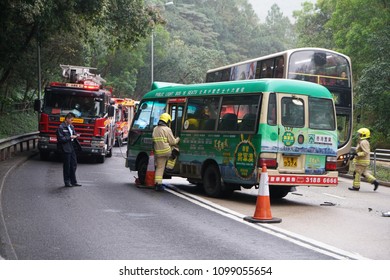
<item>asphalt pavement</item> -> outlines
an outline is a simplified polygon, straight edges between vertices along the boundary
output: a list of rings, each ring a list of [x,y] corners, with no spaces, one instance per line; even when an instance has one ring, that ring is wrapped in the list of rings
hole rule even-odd
[[[0,161],[0,260],[3,259],[2,256],[10,256],[15,255],[12,248],[6,244],[10,244],[8,238],[8,234],[5,228],[3,227],[4,223],[4,219],[2,211],[2,192],[5,181],[8,174],[15,168],[21,165],[25,162],[30,158],[37,155],[38,151],[33,151],[29,151],[19,152],[11,157],[4,161]],[[385,182],[381,181],[379,185],[390,187],[390,182]],[[348,178],[352,178],[352,176],[348,174],[341,174],[339,175]]]
[[[3,161],[0,161],[0,260],[3,259],[2,255],[13,255],[12,248],[7,244],[11,244],[5,240],[8,238],[8,234],[3,226],[4,224],[4,219],[2,211],[2,196],[1,196],[6,177],[13,169],[27,161],[30,157],[34,156],[39,152],[30,150],[30,151],[19,152],[15,154],[11,157]]]

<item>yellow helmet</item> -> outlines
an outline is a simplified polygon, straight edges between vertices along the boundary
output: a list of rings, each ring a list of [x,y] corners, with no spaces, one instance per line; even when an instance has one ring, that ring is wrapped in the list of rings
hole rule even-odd
[[[365,139],[370,138],[370,130],[366,128],[361,128],[357,131],[359,135],[360,140],[361,139]]]
[[[168,122],[171,122],[172,121],[171,116],[167,113],[163,113],[162,115],[161,113],[159,120],[163,121],[168,124]]]

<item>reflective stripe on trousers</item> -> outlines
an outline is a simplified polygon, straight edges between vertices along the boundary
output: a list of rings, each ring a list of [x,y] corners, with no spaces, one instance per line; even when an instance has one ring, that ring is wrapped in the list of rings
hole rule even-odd
[[[166,163],[168,159],[168,156],[158,156],[160,157],[155,157],[156,170],[155,171],[155,183],[158,184],[162,184],[163,176],[165,168]]]

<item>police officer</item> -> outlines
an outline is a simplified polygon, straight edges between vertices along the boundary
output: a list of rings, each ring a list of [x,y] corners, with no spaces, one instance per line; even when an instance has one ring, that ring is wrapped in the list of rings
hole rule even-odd
[[[366,128],[362,128],[357,131],[358,135],[358,143],[355,154],[353,154],[354,158],[355,168],[354,175],[353,186],[348,189],[354,191],[359,191],[360,187],[360,179],[362,174],[366,178],[369,183],[374,184],[374,191],[378,189],[379,184],[375,177],[371,173],[368,169],[370,162],[370,144],[368,140],[370,137],[370,130]]]
[[[59,150],[62,152],[63,158],[63,176],[65,187],[77,187],[82,185],[78,183],[76,177],[77,161],[76,150],[81,150],[81,146],[77,139],[77,134],[72,123],[75,116],[73,113],[68,113],[65,118],[64,122],[60,124],[57,130],[57,141]]]
[[[158,192],[164,190],[164,186],[162,185],[162,181],[166,163],[172,152],[172,147],[178,144],[180,140],[180,137],[175,138],[169,125],[172,120],[170,115],[168,113],[164,113],[160,116],[158,124],[153,130],[153,134],[152,134],[154,146],[155,163],[156,167],[155,174],[155,188]]]

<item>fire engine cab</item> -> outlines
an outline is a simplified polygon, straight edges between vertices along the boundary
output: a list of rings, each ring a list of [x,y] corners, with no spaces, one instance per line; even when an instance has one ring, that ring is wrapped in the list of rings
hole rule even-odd
[[[40,112],[39,126],[40,138],[38,142],[38,147],[41,159],[47,160],[52,152],[57,152],[57,144],[56,131],[61,122],[63,122],[66,114],[70,112],[75,113],[73,124],[77,133],[81,135],[78,138],[82,148],[80,154],[94,156],[99,163],[103,163],[106,157],[112,156],[112,148],[115,142],[115,106],[111,105],[111,91],[103,87],[105,80],[98,75],[89,71],[97,68],[67,65],[60,65],[62,69],[62,74],[66,81],[62,82],[52,82],[45,89],[43,102],[40,100],[36,100],[34,109]]]

